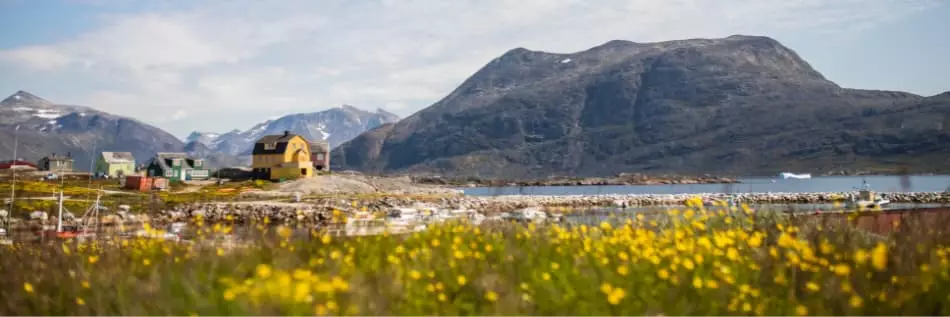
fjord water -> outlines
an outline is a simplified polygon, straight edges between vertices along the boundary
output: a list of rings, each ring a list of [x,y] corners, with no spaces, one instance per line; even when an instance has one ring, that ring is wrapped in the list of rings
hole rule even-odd
[[[597,186],[521,186],[499,187],[481,187],[463,188],[465,195],[474,196],[522,195],[597,195],[620,194],[667,194],[732,193],[799,193],[842,192],[853,191],[862,186],[865,180],[873,190],[880,192],[940,192],[950,190],[950,175],[921,175],[919,176],[833,176],[802,179],[746,178],[735,184],[675,184],[653,185]]]

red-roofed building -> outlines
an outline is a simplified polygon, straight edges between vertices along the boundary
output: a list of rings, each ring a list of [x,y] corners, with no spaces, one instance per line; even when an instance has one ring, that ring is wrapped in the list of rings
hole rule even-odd
[[[38,169],[36,165],[30,162],[21,160],[17,160],[15,161],[8,161],[0,162],[0,170],[5,170],[9,169],[14,168],[18,170],[36,170]]]

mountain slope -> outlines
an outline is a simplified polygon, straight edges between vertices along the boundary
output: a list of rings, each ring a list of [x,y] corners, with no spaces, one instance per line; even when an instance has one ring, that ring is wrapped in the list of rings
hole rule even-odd
[[[899,153],[869,150],[869,144],[927,144],[921,139],[946,136],[946,130],[929,130],[916,134],[889,124],[885,130],[871,130],[870,126],[900,119],[919,112],[914,106],[930,100],[909,93],[845,89],[827,80],[792,50],[767,37],[733,36],[720,39],[696,39],[654,43],[615,41],[578,53],[556,54],[516,48],[487,64],[448,96],[429,107],[397,123],[364,134],[334,150],[334,165],[370,172],[431,172],[488,176],[526,177],[556,174],[586,176],[610,175],[630,171],[693,173],[774,173],[790,166],[817,171],[821,169],[850,168],[864,163],[894,165],[905,161],[884,162],[874,157]]]
[[[235,130],[224,134],[193,132],[186,141],[190,143],[195,142],[203,144],[212,152],[236,156],[249,156],[253,145],[262,135],[281,134],[286,131],[301,135],[307,139],[314,141],[321,140],[329,142],[331,147],[336,146],[357,136],[361,133],[384,124],[398,121],[398,116],[380,109],[375,112],[368,112],[348,105],[317,112],[288,115],[283,117],[258,124],[246,131]]]
[[[0,102],[0,151],[9,157],[0,160],[13,159],[14,135],[18,138],[17,156],[30,161],[35,161],[48,154],[70,152],[74,157],[76,170],[88,170],[94,153],[105,151],[130,151],[139,162],[145,162],[157,152],[180,151],[184,146],[180,140],[160,129],[133,119],[114,115],[81,106],[61,105],[53,103],[24,91],[19,91]]]

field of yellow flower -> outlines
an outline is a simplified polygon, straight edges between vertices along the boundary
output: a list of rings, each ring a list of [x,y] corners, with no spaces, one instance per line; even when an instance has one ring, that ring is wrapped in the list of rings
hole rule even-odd
[[[464,223],[448,223],[414,234],[361,237],[332,237],[315,230],[309,237],[293,237],[289,228],[269,226],[246,247],[231,248],[202,244],[185,244],[146,239],[101,241],[94,243],[19,244],[0,250],[0,269],[4,274],[0,314],[9,315],[239,315],[243,314],[344,315],[644,315],[950,315],[950,242],[945,223],[907,223],[886,237],[851,228],[847,222],[819,222],[816,218],[757,213],[747,208],[706,208],[696,207],[609,221],[598,225],[529,225],[506,223],[475,226]],[[231,231],[230,227],[205,225],[206,235]]]

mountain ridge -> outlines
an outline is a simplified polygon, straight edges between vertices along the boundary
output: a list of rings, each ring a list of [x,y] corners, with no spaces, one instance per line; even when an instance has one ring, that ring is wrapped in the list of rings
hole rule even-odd
[[[213,153],[241,157],[245,161],[257,139],[264,135],[273,134],[280,134],[286,131],[300,135],[311,141],[327,141],[332,147],[347,141],[365,131],[376,127],[380,125],[398,120],[397,116],[380,108],[374,112],[361,109],[351,105],[344,104],[340,106],[320,111],[295,113],[258,123],[246,130],[240,130],[236,129],[226,133],[200,132],[196,131],[191,133],[184,141],[190,144],[195,142],[202,143]]]
[[[77,170],[87,170],[95,154],[91,151],[131,151],[139,163],[144,162],[157,152],[180,151],[183,147],[182,142],[164,130],[133,118],[116,115],[94,109],[90,107],[54,103],[21,89],[0,102],[0,149],[12,155],[14,142],[19,143],[16,151],[19,158],[35,161],[44,156],[54,153],[72,153]]]
[[[774,170],[784,160],[806,157],[809,153],[790,151],[768,141],[793,143],[793,147],[833,147],[850,142],[825,126],[839,127],[849,133],[873,133],[842,125],[855,116],[872,124],[879,114],[891,108],[909,107],[925,98],[905,92],[846,89],[827,79],[793,50],[768,37],[737,35],[718,39],[693,39],[648,43],[611,41],[583,51],[565,54],[549,53],[519,48],[510,50],[486,64],[444,98],[397,123],[364,134],[337,148],[332,155],[336,166],[374,173],[409,172],[467,173],[477,176],[507,175],[525,177],[543,175],[599,176],[625,172],[725,172]],[[788,131],[807,132],[817,130],[816,137],[843,144],[808,144],[783,134]],[[823,168],[846,166],[850,163],[836,161]],[[823,169],[822,163],[814,163],[808,168]],[[861,153],[860,160],[875,161]]]

